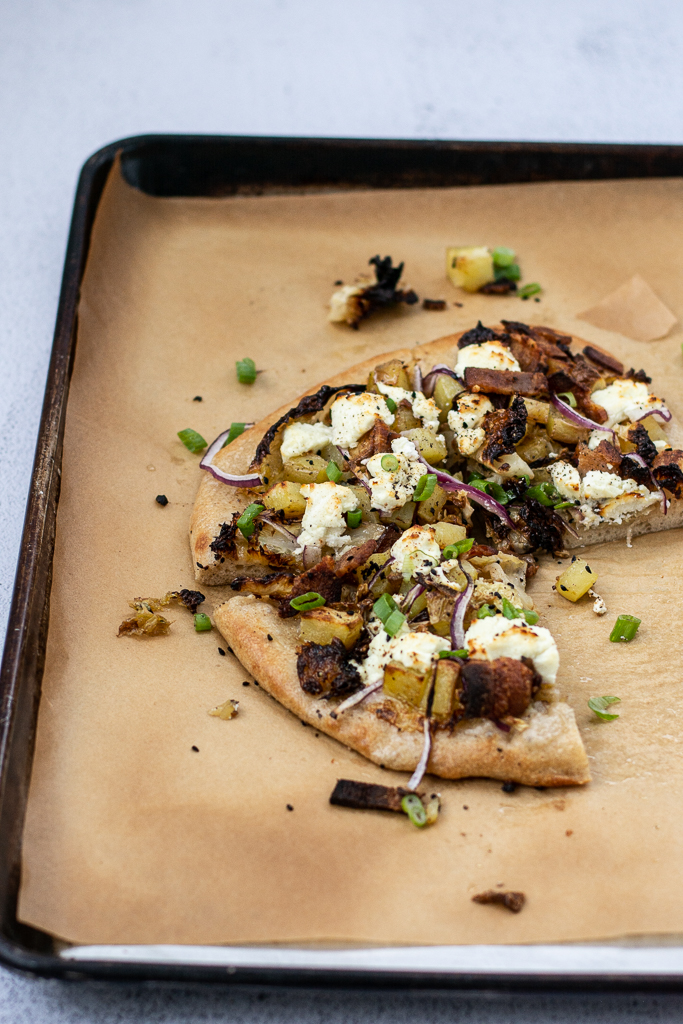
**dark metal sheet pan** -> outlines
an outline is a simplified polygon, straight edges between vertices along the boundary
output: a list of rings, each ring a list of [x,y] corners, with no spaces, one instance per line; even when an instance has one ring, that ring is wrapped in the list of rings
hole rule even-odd
[[[0,681],[0,962],[37,974],[67,978],[154,979],[169,981],[210,981],[236,984],[368,987],[375,986],[481,989],[683,989],[683,947],[677,937],[595,945],[438,947],[326,950],[253,947],[64,947],[48,935],[22,924],[16,917],[22,829],[27,798],[44,661],[64,425],[76,339],[77,303],[95,212],[115,156],[121,152],[123,174],[132,185],[156,196],[216,196],[370,188],[414,188],[569,180],[589,180],[683,176],[683,146],[672,146],[279,138],[149,135],[120,140],[98,151],[84,164],[77,188],[48,377]]]

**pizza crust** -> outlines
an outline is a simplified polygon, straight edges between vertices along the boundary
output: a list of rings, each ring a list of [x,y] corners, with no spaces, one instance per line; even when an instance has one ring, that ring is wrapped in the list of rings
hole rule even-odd
[[[223,563],[217,561],[210,547],[222,524],[230,521],[234,512],[241,511],[251,502],[258,499],[258,492],[229,487],[203,471],[190,524],[190,539],[196,582],[206,585],[222,585],[245,573],[246,566],[226,558]],[[577,525],[578,538],[565,534],[566,548],[573,549],[680,527],[683,523],[683,500],[672,499],[666,517],[659,507],[619,524],[606,523],[588,527]],[[454,365],[457,358],[457,344],[462,332],[457,332],[412,349],[399,349],[360,363],[304,392],[313,395],[324,383],[333,386],[366,382],[369,373],[380,363],[395,358],[408,362],[415,360],[426,374],[437,361]],[[258,443],[268,428],[297,403],[298,399],[266,417],[217,454],[215,464],[226,471],[241,474],[247,472]],[[683,433],[676,423],[669,423],[666,430],[672,444],[683,446]],[[261,566],[251,561],[249,565],[249,575],[258,576],[274,571],[265,564]],[[573,338],[574,344],[582,348],[586,343],[579,338]]]
[[[385,768],[412,773],[423,750],[422,715],[392,700],[374,694],[336,719],[329,714],[334,708],[326,701],[306,694],[300,687],[297,670],[298,622],[279,618],[276,608],[269,601],[239,594],[217,608],[214,614],[215,623],[239,660],[266,691],[293,714]],[[572,710],[566,703],[544,704],[537,702],[523,715],[528,727],[506,733],[484,718],[461,723],[452,731],[435,729],[428,771],[440,777],[454,779],[477,776],[540,786],[582,785],[590,781],[588,761]],[[398,725],[376,713],[395,713]]]

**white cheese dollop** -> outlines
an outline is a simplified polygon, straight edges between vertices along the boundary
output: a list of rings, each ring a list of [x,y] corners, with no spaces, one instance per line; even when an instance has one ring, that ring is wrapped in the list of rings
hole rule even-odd
[[[398,540],[392,545],[391,554],[395,559],[399,571],[410,571],[411,575],[415,570],[438,564],[441,557],[441,550],[436,540],[436,530],[434,526],[423,526],[415,525],[406,530]],[[410,558],[408,566],[404,568],[406,558]]]
[[[385,470],[382,466],[382,460],[387,453],[379,453],[363,461],[372,477],[368,482],[370,487],[372,508],[388,512],[400,507],[412,498],[415,488],[421,477],[428,470],[419,459],[419,455],[413,442],[400,436],[391,442],[392,451],[398,461],[398,468],[394,470]]]
[[[351,300],[356,296],[360,295],[368,285],[347,285],[340,288],[332,294],[330,301],[330,312],[328,318],[329,322],[352,322],[354,319],[355,307]]]
[[[325,544],[335,549],[342,548],[351,542],[349,537],[345,534],[347,524],[344,518],[346,512],[355,510],[358,505],[357,497],[350,489],[331,482],[306,484],[301,487],[301,493],[306,500],[306,508],[302,521],[302,530],[298,538],[297,552],[302,552],[305,547]]]
[[[360,394],[345,394],[338,397],[331,406],[332,438],[334,444],[346,449],[355,446],[362,435],[372,428],[375,422],[381,420],[388,425],[393,424],[394,418],[382,396],[365,392]]]
[[[407,668],[413,668],[423,672],[428,670],[434,657],[441,651],[450,649],[450,641],[445,638],[423,632],[410,632],[405,622],[395,637],[390,638],[384,630],[380,630],[370,643],[367,656],[359,667],[359,673],[365,686],[382,681],[385,667],[389,662],[396,662]]]
[[[553,484],[559,493],[567,500],[582,502],[580,508],[585,526],[590,526],[606,520],[621,523],[624,516],[636,513],[649,507],[660,500],[659,496],[630,478],[623,479],[616,474],[604,471],[591,470],[581,479],[578,470],[566,462],[560,461],[551,467],[550,472]]]
[[[332,428],[321,423],[297,423],[289,424],[285,429],[281,449],[282,458],[286,460],[323,447],[332,441]]]
[[[549,630],[544,627],[527,624],[523,618],[509,620],[501,614],[474,620],[465,634],[465,643],[471,658],[493,660],[504,656],[520,660],[524,657],[531,659],[535,669],[545,682],[551,685],[555,683],[559,666],[559,655],[555,641]]]
[[[569,463],[564,461],[558,461],[550,469],[550,473],[553,485],[563,498],[573,501],[581,499],[581,478],[578,470]]]
[[[463,378],[466,367],[478,367],[505,370],[520,371],[519,364],[510,351],[502,342],[493,340],[467,346],[459,350],[458,357],[454,370],[459,377]]]
[[[613,444],[614,440],[612,433],[609,431],[596,429],[591,431],[588,442],[589,449],[593,450],[597,448],[601,441],[605,440]]]
[[[457,446],[461,455],[471,456],[484,442],[486,437],[482,424],[486,415],[493,411],[493,406],[486,395],[465,393],[457,398],[455,408],[448,413],[448,425],[454,433]]]
[[[439,426],[439,409],[433,399],[426,397],[421,391],[408,391],[404,389],[387,385],[377,380],[377,386],[380,392],[394,401],[397,405],[402,401],[406,401],[410,404],[415,417],[422,420],[424,426],[438,432]]]
[[[646,384],[629,379],[615,380],[611,385],[594,392],[591,396],[592,401],[606,410],[608,418],[603,427],[610,428],[625,420],[633,421],[656,409],[666,409],[665,403],[660,399],[650,394]]]

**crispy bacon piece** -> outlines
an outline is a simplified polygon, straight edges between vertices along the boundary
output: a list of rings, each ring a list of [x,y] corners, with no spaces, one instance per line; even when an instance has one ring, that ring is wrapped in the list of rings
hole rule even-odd
[[[579,412],[597,423],[604,423],[607,418],[606,410],[592,401],[591,396],[593,385],[600,379],[601,375],[597,370],[590,366],[584,357],[577,354],[571,361],[562,361],[551,358],[548,363],[548,383],[551,391],[557,394],[568,392],[572,392],[576,399]]]
[[[389,787],[378,784],[367,783],[344,779],[339,779],[330,797],[330,804],[358,809],[383,810],[398,812],[402,812],[401,802],[404,796],[409,795],[410,791],[401,787]]]
[[[618,473],[622,458],[619,450],[606,440],[602,440],[595,449],[591,449],[583,442],[578,443],[575,452],[577,467],[582,476],[591,470],[613,473]]]
[[[467,367],[465,371],[465,383],[471,391],[507,395],[516,394],[528,397],[548,396],[548,381],[543,373],[534,373],[492,369],[479,367]]]
[[[501,409],[487,414],[484,423],[484,428],[488,439],[480,457],[480,461],[490,463],[503,455],[512,453],[516,444],[524,437],[527,421],[527,409],[523,400],[518,394],[508,409]]]
[[[533,695],[538,689],[542,681],[529,661],[503,657],[491,661],[474,659],[462,665],[461,678],[463,689],[459,699],[464,706],[464,717],[469,718],[485,717],[499,721],[507,716],[520,717],[528,707]]]
[[[379,542],[379,539],[370,539],[359,545],[350,549],[339,557],[336,563],[335,570],[337,577],[343,577],[355,572],[358,567],[363,564],[377,551],[377,547]]]
[[[325,598],[327,604],[339,601],[341,594],[341,580],[336,573],[334,559],[330,556],[325,556],[322,560],[310,569],[302,573],[294,580],[292,589],[287,600],[280,602],[279,615],[284,618],[293,616],[297,613],[291,606],[289,602],[296,597],[309,592],[316,592]]]
[[[391,452],[391,441],[400,435],[391,431],[387,424],[379,419],[368,432],[360,438],[359,443],[349,451],[349,459],[351,467],[355,469],[363,460],[371,457],[378,453]]]
[[[605,350],[597,346],[587,345],[583,349],[583,354],[592,362],[603,368],[608,370],[620,377],[624,376],[624,364],[617,359]]]
[[[478,289],[480,293],[487,294],[507,294],[517,290],[517,286],[516,282],[506,279],[501,279],[501,280],[490,282],[482,286]]]
[[[652,470],[655,479],[659,485],[669,491],[676,498],[683,497],[683,451],[677,450],[668,450],[658,454],[653,463]]]
[[[302,689],[307,693],[314,696],[343,696],[351,694],[362,688],[362,684],[358,670],[349,660],[350,653],[336,636],[329,644],[305,643],[299,650],[297,660],[297,671]]]
[[[642,369],[637,371],[632,367],[625,375],[627,379],[631,379],[638,382],[644,383],[649,385],[652,382],[652,378]]]

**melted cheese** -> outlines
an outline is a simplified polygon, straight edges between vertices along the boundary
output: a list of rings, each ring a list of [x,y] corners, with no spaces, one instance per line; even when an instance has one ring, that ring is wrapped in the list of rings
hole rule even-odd
[[[555,641],[549,630],[544,627],[527,624],[523,618],[510,620],[501,614],[476,620],[470,626],[465,635],[465,642],[471,658],[491,660],[502,657],[507,657],[519,660],[525,657],[530,658],[536,671],[546,683],[551,685],[555,683],[559,666],[559,655]]]
[[[390,426],[394,421],[394,417],[382,396],[368,393],[355,394],[345,394],[338,397],[331,406],[332,437],[333,443],[345,449],[355,446],[359,440],[379,419]]]
[[[398,461],[398,468],[394,470],[385,470],[382,466],[382,460],[386,453],[379,453],[364,461],[371,476],[368,482],[370,487],[372,508],[388,512],[400,507],[411,499],[418,482],[427,469],[419,459],[419,455],[413,442],[400,436],[391,442],[392,451]]]
[[[344,518],[344,513],[355,510],[359,504],[357,498],[350,489],[330,482],[307,484],[301,487],[301,493],[306,500],[306,509],[303,516],[301,532],[298,539],[297,552],[302,552],[306,546],[317,546],[324,544],[335,549],[340,549],[351,543],[351,539],[345,533],[347,524]]]
[[[502,342],[493,340],[467,346],[459,350],[457,362],[454,368],[456,374],[463,378],[466,367],[478,367],[494,369],[520,371],[519,364],[510,351]]]
[[[282,458],[286,460],[323,447],[332,441],[332,428],[320,423],[305,423],[297,422],[285,427],[281,449]]]
[[[628,379],[618,379],[605,388],[594,392],[591,396],[592,401],[606,410],[608,418],[603,427],[610,428],[623,421],[628,420],[634,421],[656,409],[666,409],[665,403],[660,399],[650,394],[646,384]]]

